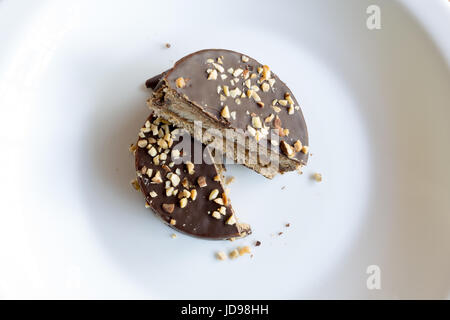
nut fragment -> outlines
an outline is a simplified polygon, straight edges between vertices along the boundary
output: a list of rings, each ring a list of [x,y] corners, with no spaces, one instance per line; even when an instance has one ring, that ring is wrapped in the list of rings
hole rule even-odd
[[[206,186],[207,186],[206,179],[206,177],[205,176],[202,176],[198,177],[197,181],[198,185],[202,188]]]
[[[295,152],[298,152],[302,150],[302,144],[300,140],[297,140],[294,144],[294,148]]]
[[[181,208],[185,208],[188,202],[187,198],[182,198],[180,201],[180,206]]]
[[[320,182],[322,181],[322,174],[318,173],[314,173],[313,178],[314,176],[315,181]]]
[[[274,114],[271,114],[271,115],[265,118],[264,121],[266,123],[267,123],[271,122],[274,118]]]
[[[216,219],[220,219],[221,218],[221,214],[217,211],[213,211],[212,216]]]
[[[262,91],[264,92],[268,92],[270,89],[270,85],[266,82],[264,82],[261,86]]]
[[[241,58],[243,62],[248,62],[249,60],[250,59],[246,56],[244,54]]]
[[[227,219],[226,224],[230,225],[234,225],[236,222],[236,218],[235,220],[234,214],[232,215]]]
[[[176,220],[175,219],[171,219],[170,222],[171,225],[176,225]]]
[[[155,176],[151,179],[152,183],[158,184],[163,182],[161,176],[160,171],[156,171]]]
[[[213,177],[213,181],[220,181],[221,179],[220,180],[220,175],[217,175]]]
[[[226,215],[226,208],[225,206],[221,206],[217,211],[221,214],[224,215]]]
[[[239,251],[236,249],[235,249],[229,253],[229,257],[232,259],[234,259],[238,257],[239,255]]]
[[[228,106],[226,106],[222,109],[221,114],[221,116],[224,118],[228,119],[230,118],[230,114]]]
[[[260,117],[256,116],[258,117],[252,117],[252,126],[257,129],[263,128],[262,127],[262,125]]]
[[[218,75],[217,71],[218,70],[214,69],[210,71],[207,80],[216,80]]]
[[[157,193],[154,191],[152,191],[148,194],[153,198],[157,197]]]
[[[309,147],[307,146],[303,146],[301,150],[304,154],[307,154],[309,149]]]
[[[239,248],[239,255],[241,256],[247,253],[251,253],[251,250],[249,246],[246,246]]]
[[[180,184],[180,177],[176,174],[172,174],[169,179],[170,179],[170,182],[171,180],[173,186],[175,187],[178,186],[179,182]]]
[[[270,79],[271,75],[270,68],[266,65],[265,65],[261,68],[263,69],[262,72],[262,78],[260,79],[266,80]]]
[[[176,84],[177,88],[184,88],[186,85],[186,83],[183,77],[180,77],[176,79]]]
[[[292,104],[293,106],[294,102],[291,96],[287,91],[285,94],[285,98],[291,106]]]
[[[244,70],[240,68],[239,68],[235,70],[234,69],[233,76],[235,77],[239,77],[242,73]]]
[[[142,140],[139,140],[137,144],[139,146],[137,147],[144,148],[147,146],[148,142],[148,141],[144,139],[140,139]]]
[[[162,204],[162,207],[164,211],[170,214],[171,213],[174,211],[175,205],[173,204]]]
[[[230,95],[229,88],[228,86],[224,85],[223,87],[223,91],[225,95],[225,96],[229,96]]]
[[[187,163],[186,161],[186,167],[189,175],[190,175],[194,174],[195,170],[194,172],[194,164],[192,162],[188,161]]]
[[[197,191],[196,189],[192,189],[190,192],[191,194],[191,198],[192,200],[196,200],[197,196]]]
[[[213,63],[213,66],[221,73],[223,73],[225,71],[223,67],[224,66],[219,65],[221,64]]]
[[[216,256],[218,260],[222,260],[222,261],[227,259],[227,257],[225,253],[221,251],[219,252],[218,253],[217,251]]]
[[[287,106],[288,105],[288,101],[286,100],[281,99],[283,100],[278,100],[278,103],[283,106]]]
[[[283,140],[280,143],[280,145],[281,149],[286,156],[291,157],[294,155],[294,151],[290,145]]]
[[[219,193],[218,189],[213,189],[215,190],[212,190],[209,196],[209,200],[213,200],[216,199]]]

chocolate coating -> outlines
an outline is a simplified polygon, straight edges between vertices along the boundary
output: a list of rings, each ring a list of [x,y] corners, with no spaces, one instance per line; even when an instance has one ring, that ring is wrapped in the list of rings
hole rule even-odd
[[[289,93],[296,107],[300,105],[293,94],[287,86],[271,71],[271,78],[276,81],[267,93],[260,89],[257,93],[265,107],[261,107],[254,99],[238,97],[241,104],[236,103],[235,98],[226,97],[226,101],[221,101],[216,87],[226,85],[231,89],[238,88],[245,93],[248,89],[244,84],[245,79],[240,75],[235,77],[226,70],[230,68],[248,70],[249,74],[254,73],[259,77],[251,80],[252,85],[261,86],[256,82],[260,76],[257,70],[264,65],[249,57],[245,63],[242,58],[243,54],[229,50],[217,49],[208,49],[193,53],[176,62],[174,66],[163,78],[169,88],[188,100],[206,114],[217,121],[228,127],[246,130],[247,126],[252,124],[252,116],[259,116],[262,121],[272,114],[279,117],[282,128],[290,130],[288,136],[280,136],[280,142],[283,140],[292,146],[298,140],[305,146],[309,146],[307,127],[300,106],[292,114],[288,114],[288,106],[276,105],[281,109],[277,114],[272,105],[273,100],[285,100],[285,94]],[[218,57],[221,57],[224,72],[218,72],[217,80],[208,80],[207,69],[215,69],[212,63],[207,63],[207,59],[212,59],[216,64]],[[303,165],[307,163],[308,153],[296,152],[292,159],[297,161]],[[224,119],[221,115],[221,111],[226,104],[231,112],[236,111],[236,118]],[[181,77],[186,80],[186,87],[177,87],[176,80]],[[232,85],[229,81],[238,77],[238,84]],[[273,120],[269,125],[272,128],[276,127]],[[222,74],[227,76],[226,80],[221,78]]]
[[[191,139],[191,150],[183,150],[183,160],[190,159],[195,150],[202,150],[206,163],[194,164],[194,174],[189,174],[184,163],[175,164],[169,168],[168,163],[179,161],[180,159],[172,159],[171,151],[167,155],[164,168],[162,163],[155,165],[147,147],[137,147],[135,154],[135,165],[138,175],[137,180],[146,200],[157,216],[161,218],[165,223],[179,231],[194,236],[211,239],[226,239],[243,236],[250,233],[242,234],[237,224],[231,225],[224,223],[234,213],[231,205],[226,206],[226,214],[219,219],[214,218],[211,213],[222,206],[208,199],[212,190],[217,189],[220,197],[225,192],[223,187],[219,181],[214,181],[213,178],[219,174],[216,168],[212,163],[209,153],[205,151],[205,146],[188,136],[181,136],[179,141],[174,142],[170,151],[185,139]],[[181,183],[174,188],[180,193],[185,189],[189,191],[196,189],[197,195],[195,200],[189,199],[187,206],[183,208],[180,207],[178,196],[167,196],[165,185],[166,177],[168,170],[174,174],[178,168],[180,181],[187,179],[189,187],[185,188]],[[162,183],[152,183],[151,179],[155,175],[157,170],[161,173]],[[196,180],[203,175],[206,179],[207,186],[200,188]],[[163,209],[163,204],[174,204],[174,210],[170,214]],[[159,139],[150,132],[145,132],[145,138],[140,137],[139,140],[153,138]],[[151,176],[141,172],[143,167],[153,170]],[[152,124],[155,118],[151,115],[148,119]],[[155,192],[158,196],[152,197],[150,192]],[[175,225],[170,224],[171,219],[176,221]],[[170,130],[175,130],[173,126],[169,125]]]

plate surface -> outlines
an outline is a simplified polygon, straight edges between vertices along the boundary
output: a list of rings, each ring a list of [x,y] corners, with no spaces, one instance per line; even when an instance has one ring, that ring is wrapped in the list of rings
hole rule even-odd
[[[209,299],[250,298],[286,299],[307,298],[446,298],[450,290],[450,45],[441,32],[450,28],[449,7],[445,0],[427,4],[428,15],[421,13],[424,2],[348,1],[230,1],[219,1],[81,1],[74,2],[37,1],[4,1],[0,3],[0,133],[3,155],[0,161],[1,194],[0,235],[0,298],[205,298]],[[169,236],[174,232],[160,223],[144,205],[142,195],[133,191],[129,183],[134,176],[133,157],[127,152],[148,112],[144,102],[149,93],[142,87],[145,79],[170,67],[180,56],[204,48],[226,48],[243,52],[267,64],[288,84],[300,102],[309,129],[312,157],[303,175],[285,174],[270,181],[236,164],[228,166],[228,174],[237,177],[231,188],[232,203],[241,220],[252,224],[254,234],[236,242],[204,241],[179,234],[175,240]],[[226,251],[260,240],[263,244],[250,255],[222,263],[214,258],[215,251]],[[369,30],[367,8],[374,3],[381,11],[381,29]],[[369,265],[380,271],[381,288],[372,290],[367,287]],[[318,184],[310,177],[316,172],[323,173],[324,181]]]

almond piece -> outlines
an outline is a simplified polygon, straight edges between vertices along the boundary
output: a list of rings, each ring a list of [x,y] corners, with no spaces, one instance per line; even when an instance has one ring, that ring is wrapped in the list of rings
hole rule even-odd
[[[171,213],[174,211],[175,205],[173,204],[162,204],[162,209],[166,212],[170,214]]]

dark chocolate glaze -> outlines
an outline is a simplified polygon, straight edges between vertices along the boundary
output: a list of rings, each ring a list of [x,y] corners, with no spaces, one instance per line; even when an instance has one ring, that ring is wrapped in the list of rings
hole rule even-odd
[[[289,129],[289,135],[285,137],[280,137],[280,141],[284,140],[291,145],[299,139],[304,146],[309,146],[308,134],[306,124],[301,109],[295,111],[293,115],[288,114],[287,107],[278,105],[282,110],[277,114],[272,107],[272,100],[285,100],[285,93],[289,93],[294,101],[294,106],[300,106],[294,95],[286,85],[271,71],[271,78],[275,79],[275,84],[267,93],[261,90],[257,92],[264,104],[263,108],[257,105],[254,99],[241,98],[241,105],[236,104],[234,99],[230,97],[221,105],[217,91],[217,86],[229,85],[230,89],[237,87],[244,92],[248,90],[241,75],[237,85],[231,85],[229,81],[235,77],[226,71],[231,67],[235,70],[239,68],[257,73],[258,67],[262,67],[261,63],[251,58],[246,62],[241,61],[243,54],[229,50],[217,49],[208,49],[193,53],[176,62],[173,68],[166,73],[163,79],[168,87],[178,93],[180,97],[185,97],[207,115],[228,127],[246,130],[247,126],[251,124],[252,114],[259,116],[262,121],[271,114],[279,117],[281,121],[281,127]],[[222,57],[223,65],[227,79],[222,80],[219,72],[217,80],[207,80],[207,69],[214,69],[213,65],[206,62],[209,58],[217,62],[217,57]],[[224,104],[229,107],[230,112],[236,111],[236,119],[224,119],[220,114]],[[291,158],[305,165],[308,159],[308,153],[298,152]],[[187,79],[185,88],[178,88],[175,80],[180,77]],[[253,78],[252,84],[259,85]],[[274,128],[274,120],[269,127]]]
[[[181,182],[186,176],[190,186],[187,190],[196,189],[198,194],[196,200],[189,199],[187,206],[184,208],[180,208],[178,196],[166,196],[165,184],[167,171],[165,171],[161,163],[158,165],[153,164],[152,158],[148,153],[148,148],[137,148],[135,155],[135,164],[137,172],[139,173],[143,166],[149,169],[153,169],[153,177],[158,169],[161,173],[164,183],[156,184],[151,184],[151,178],[144,174],[138,174],[138,180],[140,188],[144,195],[146,200],[157,216],[170,226],[179,231],[194,236],[211,239],[226,239],[243,236],[238,229],[237,224],[229,225],[224,222],[234,213],[231,205],[226,206],[226,215],[218,219],[211,216],[212,212],[218,209],[220,205],[208,199],[210,194],[213,189],[219,189],[219,198],[225,190],[219,181],[213,181],[213,177],[219,174],[213,164],[206,164],[213,162],[208,152],[204,152],[206,147],[186,134],[173,144],[171,150],[184,139],[191,139],[191,150],[184,150],[183,159],[187,159],[194,154],[194,148],[200,148],[207,157],[203,159],[208,163],[195,164],[194,171],[192,175],[187,172],[185,163],[175,164],[170,170],[175,173],[178,168],[181,172],[179,175]],[[162,209],[162,204],[174,204],[175,208],[172,213],[168,213]],[[206,179],[207,186],[202,188],[198,187],[197,178],[203,175]],[[169,152],[165,164],[167,165],[173,161]],[[151,191],[155,191],[158,196],[154,197],[149,196]],[[146,138],[153,137],[152,132],[145,133]],[[181,183],[176,188],[181,192],[184,188]],[[171,219],[176,221],[175,225],[170,224]],[[148,120],[153,121],[154,117],[151,115]],[[176,129],[170,125],[171,130]],[[251,232],[248,230],[247,235]]]

